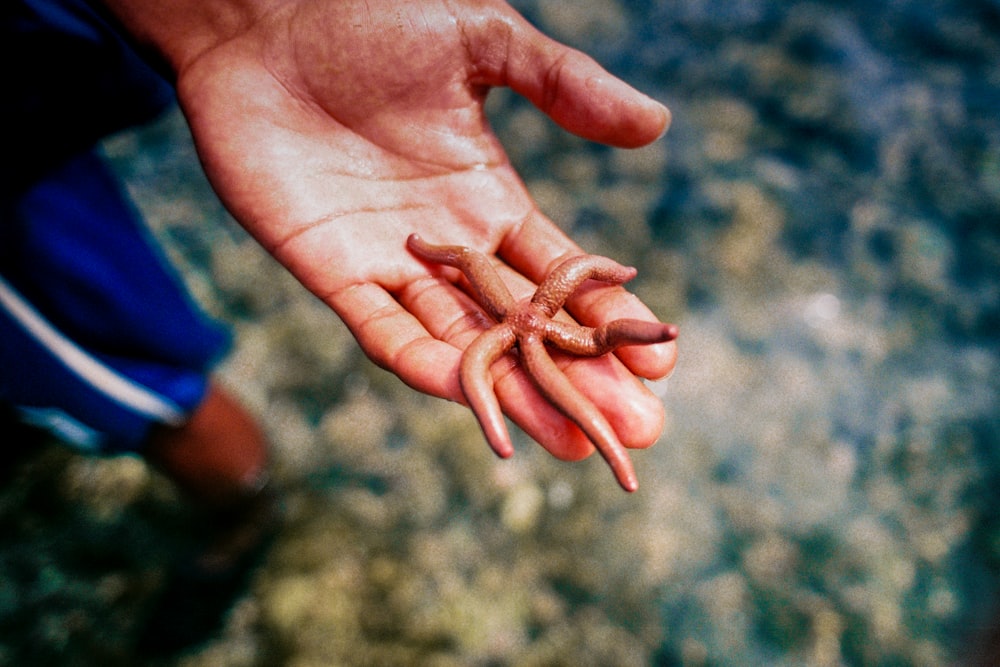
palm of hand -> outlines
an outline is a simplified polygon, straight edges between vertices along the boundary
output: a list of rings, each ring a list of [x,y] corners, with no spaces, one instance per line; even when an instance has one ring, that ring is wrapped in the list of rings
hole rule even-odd
[[[535,33],[505,5],[483,2],[469,18],[454,14],[447,3],[303,2],[260,19],[249,32],[204,54],[181,73],[178,90],[209,177],[235,217],[307,287],[337,310],[371,358],[419,390],[462,401],[456,373],[442,374],[441,368],[458,367],[460,352],[485,326],[474,303],[457,286],[457,274],[431,273],[406,250],[405,239],[413,229],[430,239],[471,246],[506,259],[505,276],[521,293],[529,293],[555,261],[581,251],[540,214],[485,121],[482,106],[487,86],[508,84],[533,99],[566,128],[621,145],[637,145],[655,139],[667,120],[653,103],[606,101],[594,111],[573,97],[625,87],[579,53],[569,52]],[[622,355],[629,368],[613,360],[582,362],[576,370],[582,385],[595,376],[623,387],[616,406],[594,399],[613,423],[626,424],[621,438],[628,447],[652,444],[662,424],[662,407],[632,375],[663,376],[674,364],[673,346]],[[592,451],[585,437],[535,393],[516,371],[497,383],[503,410],[558,457],[578,458]],[[581,315],[595,321],[621,316],[652,319],[648,311],[618,288],[613,299],[596,291],[574,302]]]

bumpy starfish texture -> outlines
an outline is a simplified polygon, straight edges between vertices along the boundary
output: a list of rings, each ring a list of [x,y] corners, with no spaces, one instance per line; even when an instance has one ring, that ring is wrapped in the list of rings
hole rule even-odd
[[[567,298],[588,278],[618,285],[636,276],[636,269],[623,266],[608,258],[592,255],[573,257],[560,264],[543,280],[530,300],[517,303],[484,254],[463,246],[429,244],[413,233],[407,240],[409,250],[424,261],[455,267],[463,272],[471,285],[478,302],[497,324],[477,337],[464,352],[460,365],[460,382],[463,393],[492,449],[505,459],[515,451],[493,388],[491,365],[516,345],[526,373],[544,397],[584,432],[610,466],[622,488],[630,492],[638,489],[638,482],[631,460],[610,424],[595,405],[568,380],[548,354],[546,344],[573,355],[590,357],[599,356],[623,346],[658,343],[676,339],[678,332],[676,325],[630,319],[615,320],[594,328],[571,324],[553,319]]]

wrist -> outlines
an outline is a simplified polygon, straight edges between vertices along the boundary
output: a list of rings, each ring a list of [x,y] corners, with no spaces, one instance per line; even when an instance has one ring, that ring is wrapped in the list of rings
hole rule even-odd
[[[278,4],[277,0],[99,0],[117,19],[140,47],[148,49],[165,63],[175,76],[200,55],[250,28],[260,16],[267,12],[272,5]]]

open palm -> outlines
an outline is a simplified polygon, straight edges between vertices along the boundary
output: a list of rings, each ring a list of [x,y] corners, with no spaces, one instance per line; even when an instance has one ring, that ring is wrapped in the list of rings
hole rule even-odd
[[[418,390],[461,402],[457,373],[461,351],[490,323],[469,297],[457,272],[423,264],[406,250],[405,239],[413,231],[431,242],[466,245],[496,256],[499,270],[517,296],[527,296],[557,262],[581,251],[537,209],[484,118],[483,103],[489,87],[507,85],[527,97],[566,129],[591,139],[629,148],[657,139],[670,120],[665,108],[613,78],[586,56],[543,37],[503,2],[311,0],[282,3],[256,17],[249,29],[188,59],[178,71],[178,92],[208,174],[224,203],[255,238],[345,321],[369,357]],[[621,349],[616,357],[568,361],[567,375],[602,409],[626,446],[648,446],[660,435],[663,408],[635,377],[662,377],[674,367],[675,347],[669,344]],[[592,448],[578,429],[541,398],[511,359],[495,364],[496,389],[505,413],[556,456],[573,460],[589,454]],[[566,306],[578,321],[590,325],[620,317],[656,319],[636,298],[616,286],[586,290]]]

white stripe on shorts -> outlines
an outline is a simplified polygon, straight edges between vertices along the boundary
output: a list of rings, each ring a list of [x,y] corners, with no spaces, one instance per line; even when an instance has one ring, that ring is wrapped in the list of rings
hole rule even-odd
[[[178,425],[187,420],[184,411],[172,401],[155,393],[97,360],[58,331],[0,276],[0,305],[39,343],[71,371],[108,398],[137,413],[171,425]]]

